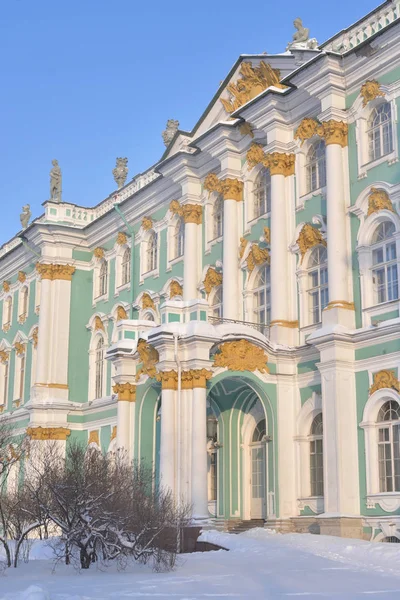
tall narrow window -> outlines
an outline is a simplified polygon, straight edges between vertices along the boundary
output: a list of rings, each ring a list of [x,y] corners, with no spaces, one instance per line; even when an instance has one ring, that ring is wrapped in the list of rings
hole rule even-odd
[[[5,299],[4,303],[3,314],[3,328],[6,332],[11,327],[12,317],[12,298],[13,297],[9,296]]]
[[[271,314],[271,292],[270,269],[269,265],[265,263],[260,269],[255,282],[254,295],[254,309],[256,321],[260,324],[269,325]]]
[[[393,142],[392,119],[391,108],[389,103],[383,103],[372,111],[368,124],[369,156],[370,161],[375,160],[385,155],[390,154],[393,150]]]
[[[19,318],[19,323],[24,323],[27,317],[28,305],[28,290],[27,286],[25,286],[21,289],[20,293],[20,297]]]
[[[131,261],[131,252],[130,248],[126,248],[123,254],[122,259],[121,268],[122,266],[122,272],[121,285],[125,285],[126,284],[130,281]]]
[[[179,219],[179,220],[175,227],[174,236],[174,258],[182,257],[184,253],[184,242],[185,228],[185,224],[183,219]]]
[[[263,168],[258,175],[254,187],[254,218],[257,218],[271,211],[271,178],[269,169]]]
[[[20,370],[19,391],[19,398],[22,402],[23,399],[24,393],[25,371],[25,354],[23,354],[20,359]]]
[[[95,399],[103,397],[103,380],[104,358],[104,341],[101,336],[98,341],[96,346],[95,357]]]
[[[308,294],[309,298],[309,307],[311,318],[311,323],[315,324],[321,322],[323,309],[327,306],[329,301],[328,284],[327,255],[326,247],[318,246],[313,249],[310,259],[308,272],[309,284]]]
[[[213,207],[213,232],[212,239],[217,239],[223,235],[223,222],[224,218],[223,213],[223,199],[221,195],[219,195],[215,200]]]
[[[323,496],[324,492],[323,483],[323,426],[322,413],[319,413],[313,420],[311,427],[309,441],[310,439],[310,474],[311,496]]]
[[[103,260],[100,267],[99,280],[99,296],[102,296],[107,294],[108,284],[108,264],[106,260]]]
[[[378,451],[379,473],[379,486],[380,492],[389,492],[400,491],[400,405],[395,401],[391,400],[384,403],[379,412],[377,420],[379,425],[378,432]]]
[[[396,242],[394,238],[395,228],[394,224],[389,221],[383,221],[377,228],[374,233],[372,240],[372,279],[374,287],[375,303],[378,304],[398,299],[399,297],[398,272],[398,265],[396,247]]]
[[[158,256],[158,243],[157,234],[154,232],[152,232],[147,242],[146,268],[144,272],[149,272],[154,270],[157,268]]]
[[[223,289],[221,284],[214,292],[212,299],[212,303],[211,308],[212,317],[216,319],[222,318],[223,310]]]
[[[312,145],[307,155],[306,174],[307,172],[307,192],[312,192],[326,186],[326,149],[325,144],[322,140]]]
[[[0,405],[4,406],[7,404],[8,396],[9,374],[9,358],[1,362],[0,367],[2,375],[2,379],[0,392],[1,394],[0,401]]]

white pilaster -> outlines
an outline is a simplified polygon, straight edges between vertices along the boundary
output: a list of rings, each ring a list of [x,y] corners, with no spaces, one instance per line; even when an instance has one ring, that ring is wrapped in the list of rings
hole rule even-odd
[[[239,277],[238,254],[239,241],[238,224],[238,204],[236,200],[230,199],[225,199],[224,204],[223,250],[223,317],[227,319],[233,319],[235,320],[239,318]]]
[[[208,517],[208,499],[207,476],[207,419],[206,396],[206,389],[204,384],[204,387],[193,387],[192,424],[192,476],[191,476],[193,519],[203,519]]]
[[[160,455],[160,467],[161,485],[165,488],[170,490],[175,494],[175,459],[176,455],[175,448],[175,421],[176,399],[176,389],[162,389],[161,412],[161,432]]]

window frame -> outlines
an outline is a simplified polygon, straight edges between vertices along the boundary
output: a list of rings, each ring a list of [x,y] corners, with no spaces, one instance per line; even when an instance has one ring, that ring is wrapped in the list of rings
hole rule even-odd
[[[308,316],[307,325],[319,325],[322,321],[322,317],[323,311],[329,303],[329,288],[328,271],[327,248],[320,244],[311,249],[307,262],[307,287],[306,291],[307,297]],[[325,252],[326,258],[324,262],[319,262],[312,265],[310,264],[317,251],[321,253],[321,249]],[[317,273],[317,285],[310,285],[311,276]],[[318,305],[312,305],[311,299],[314,298],[317,293],[318,301]],[[321,272],[326,276],[326,281],[321,283]],[[315,313],[316,309],[318,313],[318,320],[315,320]],[[326,291],[327,298],[323,299]]]
[[[310,143],[307,151],[305,167],[306,183],[306,194],[316,194],[320,191],[326,188],[326,143],[321,139],[317,138],[314,142]],[[316,152],[318,148],[323,148],[323,155],[318,156]],[[311,182],[315,176],[315,185]]]
[[[324,468],[323,461],[324,457],[323,446],[323,416],[321,411],[315,415],[311,424],[309,435],[309,455],[310,461],[309,465],[310,473],[310,497],[324,497]],[[321,431],[319,432],[313,431],[313,429],[319,427]],[[313,457],[315,457],[315,465],[313,465]],[[320,457],[320,464],[318,464],[318,457]],[[314,473],[316,477],[312,477]]]

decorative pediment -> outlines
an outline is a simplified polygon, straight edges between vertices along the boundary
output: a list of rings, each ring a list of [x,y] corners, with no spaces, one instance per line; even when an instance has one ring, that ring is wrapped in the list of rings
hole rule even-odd
[[[149,294],[147,293],[143,293],[142,297],[141,302],[142,309],[150,309],[148,308],[155,310],[155,304],[153,300]]]
[[[230,114],[254,98],[264,90],[272,86],[285,90],[285,86],[280,83],[281,75],[280,70],[272,68],[271,65],[261,60],[257,67],[250,62],[243,62],[240,67],[239,78],[235,83],[232,82],[227,85],[226,89],[229,95],[229,99],[225,99],[221,98],[221,102],[227,113]]]
[[[182,286],[178,281],[174,280],[173,280],[170,285],[170,290],[169,288],[170,294],[170,298],[172,298],[176,296],[183,296],[183,290]]]
[[[270,373],[267,365],[268,357],[264,350],[244,339],[224,343],[220,345],[219,350],[215,355],[214,365],[217,367],[224,367],[234,371],[258,371],[262,373]]]
[[[400,383],[398,379],[395,375],[394,371],[390,370],[382,370],[374,374],[373,379],[373,383],[370,388],[369,393],[372,394],[378,390],[384,388],[393,389],[400,393]]]
[[[297,242],[299,248],[302,262],[307,251],[312,248],[318,245],[322,245],[326,247],[327,244],[325,240],[323,239],[321,231],[316,228],[309,223],[306,223],[302,228],[298,237]]]
[[[117,321],[124,320],[128,319],[128,316],[124,307],[122,306],[118,306],[117,311]]]
[[[395,210],[388,194],[385,190],[379,189],[372,187],[370,193],[368,197],[368,209],[367,216],[380,211],[381,210],[388,210],[395,213]]]

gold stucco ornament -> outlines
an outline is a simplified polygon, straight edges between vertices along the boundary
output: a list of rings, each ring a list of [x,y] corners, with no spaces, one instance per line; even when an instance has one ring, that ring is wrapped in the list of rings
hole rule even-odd
[[[253,66],[251,62],[242,62],[239,74],[240,76],[237,82],[228,84],[226,88],[230,95],[230,99],[220,99],[226,111],[230,114],[254,98],[263,91],[269,87],[273,86],[285,90],[285,86],[280,83],[281,75],[279,69],[274,69],[267,63],[261,60],[258,66]]]
[[[10,282],[6,281],[3,281],[3,291],[7,293],[10,291]]]
[[[127,235],[123,232],[119,232],[116,239],[116,243],[121,246],[126,244],[127,242]]]
[[[38,327],[37,327],[33,330],[32,335],[33,347],[36,348],[37,348],[38,342]]]
[[[94,320],[93,329],[96,331],[100,330],[104,331],[105,330],[104,325],[100,317],[98,316],[96,316]]]
[[[295,133],[294,139],[299,139],[302,146],[304,141],[308,140],[315,135],[319,135],[321,131],[321,125],[316,119],[312,118],[306,117],[300,123]]]
[[[372,394],[376,391],[384,388],[393,389],[400,393],[400,383],[398,379],[395,375],[394,371],[390,370],[382,370],[374,374],[373,379],[373,383],[370,388],[369,392]]]
[[[144,339],[139,339],[137,347],[137,351],[139,355],[142,366],[137,372],[136,377],[136,381],[140,380],[141,375],[147,375],[151,378],[154,378],[156,375],[156,365],[159,361],[159,354],[157,350],[150,344]]]
[[[153,222],[151,218],[152,217],[143,217],[142,222],[142,228],[146,231],[152,228],[153,226]]]
[[[248,271],[252,272],[256,266],[266,263],[270,264],[270,256],[269,252],[267,248],[262,248],[257,244],[252,244],[250,251],[247,257],[247,267]]]
[[[327,245],[326,241],[323,238],[321,232],[310,224],[306,223],[302,228],[299,234],[297,241],[299,248],[302,262],[307,251],[312,248],[318,245],[322,245],[326,247]]]
[[[202,224],[202,206],[198,204],[184,204],[181,209],[181,213],[178,213],[183,215],[184,222],[187,223]]]
[[[72,280],[72,276],[75,271],[75,267],[70,265],[53,264],[41,263],[36,263],[36,269],[42,280],[61,280],[70,281]]]
[[[242,259],[244,255],[246,248],[249,242],[243,237],[240,238],[239,254],[239,258]]]
[[[25,346],[20,342],[15,342],[14,347],[16,352],[18,356],[22,356],[25,352]]]
[[[242,135],[244,136],[248,135],[252,138],[254,138],[254,135],[253,130],[251,126],[248,122],[244,122],[239,126],[239,130]]]
[[[65,441],[70,434],[71,430],[67,428],[61,427],[29,427],[26,432],[29,437],[34,441],[57,440]]]
[[[174,199],[176,200],[172,200],[169,205],[169,210],[174,214],[178,214],[180,217],[182,214],[182,208],[178,200]]]
[[[205,278],[203,282],[206,293],[209,295],[212,289],[222,284],[223,278],[222,273],[216,271],[216,269],[212,267],[209,267],[206,274]]]
[[[206,177],[204,181],[204,189],[210,193],[216,192],[223,195],[224,200],[234,200],[239,202],[243,200],[243,182],[237,179],[227,178],[220,180],[215,173],[209,173]]]
[[[142,309],[147,309],[149,308],[154,310],[155,309],[155,305],[153,300],[149,294],[147,293],[143,293],[141,301]]]
[[[117,311],[117,321],[124,320],[128,319],[128,316],[124,307],[122,306],[118,306]]]
[[[222,344],[215,356],[214,366],[219,367],[224,367],[234,371],[258,371],[262,373],[270,373],[267,365],[268,357],[263,349],[253,344],[246,340],[242,339],[236,341],[226,342]]]
[[[96,247],[93,252],[94,257],[98,259],[100,259],[104,258],[104,249],[100,247]]]
[[[4,364],[8,362],[9,358],[9,353],[4,350],[1,350],[0,353],[0,360],[2,364]]]
[[[385,94],[381,88],[379,82],[375,80],[367,80],[361,87],[360,94],[363,99],[363,107],[367,106],[368,103],[378,97],[385,97]]]
[[[263,164],[264,166],[268,167],[268,163],[267,156],[260,144],[253,143],[247,152],[247,156],[248,168],[249,170],[253,168],[259,164]]]
[[[156,377],[157,381],[161,382],[162,390],[177,390],[178,386],[178,376],[177,371],[171,370],[169,371],[164,371],[157,373]]]
[[[170,298],[172,298],[176,296],[183,296],[183,289],[181,285],[178,281],[174,280],[170,283]]]
[[[118,397],[118,401],[135,402],[136,398],[136,385],[127,382],[125,383],[118,383],[113,386],[113,391]]]
[[[18,281],[22,283],[24,283],[26,280],[26,273],[22,271],[19,271],[18,274]]]
[[[261,164],[270,170],[271,175],[280,175],[289,176],[294,174],[295,170],[295,155],[293,154],[274,152],[266,154],[261,145],[253,143],[247,153],[248,170],[249,170],[260,164]]]
[[[270,228],[267,226],[266,225],[263,229],[265,242],[268,244],[270,244],[271,236]]]
[[[368,209],[367,216],[368,216],[381,210],[388,210],[395,213],[395,210],[389,196],[386,191],[373,187],[368,197]]]
[[[100,446],[99,433],[99,431],[98,430],[94,430],[89,433],[88,444],[88,445],[93,444],[97,444],[95,445]]]
[[[321,130],[319,134],[325,141],[325,145],[337,144],[345,148],[348,144],[348,124],[342,121],[330,120],[321,123]]]
[[[115,424],[112,428],[111,436],[110,438],[110,442],[112,442],[115,438],[116,440],[117,434],[117,427]]]

